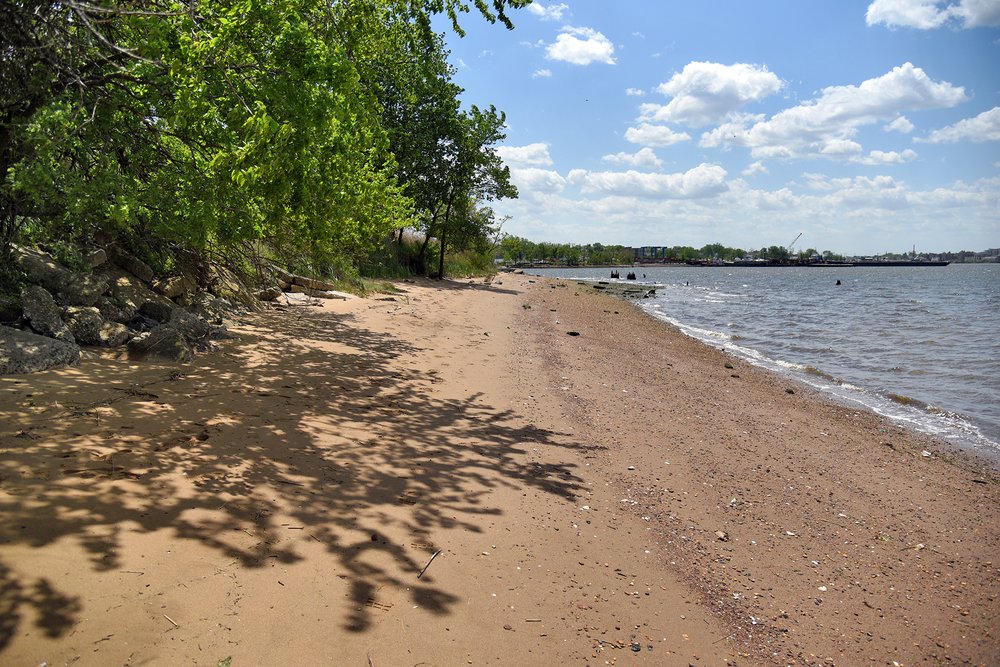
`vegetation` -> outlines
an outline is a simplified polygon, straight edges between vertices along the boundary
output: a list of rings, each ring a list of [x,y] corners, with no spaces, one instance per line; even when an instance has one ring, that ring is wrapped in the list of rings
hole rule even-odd
[[[444,13],[461,34],[460,18],[470,9],[460,0],[197,0],[13,0],[0,4],[0,253],[6,256],[15,240],[35,242],[52,249],[118,243],[161,271],[173,271],[184,258],[208,256],[248,271],[266,257],[301,272],[351,278],[364,266],[387,267],[385,244],[392,237],[401,253],[404,227],[423,231],[426,240],[406,269],[423,270],[435,236],[441,272],[444,250],[462,251],[487,245],[498,227],[485,201],[517,195],[494,148],[503,137],[504,115],[494,107],[462,109],[442,38],[431,31],[431,17]],[[512,27],[508,13],[531,0],[475,0],[475,7],[486,20]]]
[[[620,265],[634,263],[640,249],[617,245],[607,246],[597,243],[583,245],[573,244],[537,243],[519,237],[507,236],[499,244],[500,255],[507,263],[545,263],[571,266],[582,265]],[[765,247],[755,251],[728,247],[714,242],[699,248],[688,246],[658,247],[647,251],[656,253],[647,257],[660,261],[689,262],[694,261],[731,261],[739,259],[761,258],[770,261],[784,261],[792,258],[805,259],[818,255],[829,261],[842,260],[842,256],[825,250],[822,254],[811,248],[794,253],[781,246]]]

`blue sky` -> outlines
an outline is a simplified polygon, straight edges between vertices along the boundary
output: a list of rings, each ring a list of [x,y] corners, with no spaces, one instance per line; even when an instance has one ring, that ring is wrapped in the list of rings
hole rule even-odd
[[[494,203],[506,232],[538,241],[621,243],[627,245],[702,245],[715,242],[748,249],[787,244],[801,232],[797,247],[852,253],[976,250],[1000,246],[1000,0],[775,0],[765,1],[569,0],[537,3],[513,13],[516,30],[508,31],[470,14],[462,21],[467,37],[446,36],[466,104],[494,105],[507,113],[508,135],[501,152],[521,193],[517,201]]]

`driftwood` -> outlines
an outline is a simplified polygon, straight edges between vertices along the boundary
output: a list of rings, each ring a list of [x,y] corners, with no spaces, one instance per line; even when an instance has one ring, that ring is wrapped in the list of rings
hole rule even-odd
[[[441,552],[441,550],[437,550],[431,557],[430,559],[417,576],[419,580],[434,560]]]

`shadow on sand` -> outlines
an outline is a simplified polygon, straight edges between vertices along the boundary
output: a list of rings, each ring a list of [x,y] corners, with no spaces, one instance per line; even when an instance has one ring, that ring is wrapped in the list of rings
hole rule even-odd
[[[84,549],[94,572],[111,572],[122,568],[122,531],[144,534],[167,530],[174,541],[195,541],[250,569],[307,558],[280,522],[295,521],[322,545],[331,562],[323,568],[348,581],[350,604],[344,606],[343,628],[359,633],[371,625],[369,602],[380,585],[407,587],[413,603],[438,613],[449,613],[457,597],[434,585],[432,576],[416,579],[431,550],[416,552],[398,539],[403,532],[416,539],[442,527],[481,531],[481,517],[502,514],[503,508],[491,505],[491,492],[499,487],[534,488],[561,498],[572,498],[581,484],[571,464],[527,465],[521,453],[533,442],[586,450],[565,436],[534,428],[523,417],[487,406],[478,396],[446,401],[427,391],[438,375],[416,370],[410,359],[421,351],[394,337],[351,325],[350,317],[298,308],[285,315],[267,314],[254,319],[237,341],[187,367],[104,361],[40,377],[41,383],[0,377],[0,513],[0,555],[10,546],[40,548],[70,538]],[[0,561],[0,652],[8,645],[27,615],[48,637],[62,637],[87,612],[85,601],[56,590],[48,579],[18,575],[15,563]],[[22,409],[33,404],[36,413],[26,420]],[[252,533],[252,545],[233,538]]]

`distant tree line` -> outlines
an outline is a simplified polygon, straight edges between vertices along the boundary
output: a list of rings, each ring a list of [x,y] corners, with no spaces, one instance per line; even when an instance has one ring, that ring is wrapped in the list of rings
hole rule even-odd
[[[640,249],[628,246],[594,243],[585,245],[536,242],[514,236],[506,236],[499,243],[497,255],[508,263],[546,263],[572,266],[583,265],[613,265],[632,264],[640,255]],[[733,261],[739,259],[762,259],[770,261],[784,261],[792,259],[807,259],[817,256],[829,261],[843,260],[843,256],[827,250],[821,253],[812,247],[795,253],[782,246],[763,247],[758,250],[748,250],[730,247],[714,242],[698,248],[690,246],[655,247],[655,254],[645,258],[670,262],[713,261]]]
[[[192,252],[237,265],[262,257],[320,275],[368,263],[394,238],[397,254],[403,247],[403,228],[415,229],[422,235],[406,260],[415,270],[442,270],[445,251],[482,245],[498,231],[488,201],[518,195],[495,148],[504,137],[505,115],[493,106],[463,108],[442,38],[431,29],[432,16],[444,13],[461,34],[460,16],[470,10],[462,0],[280,0],[273,2],[233,2],[229,0],[5,0],[0,12],[0,265],[15,241],[57,248],[74,244],[117,243],[167,272],[180,254]],[[508,11],[527,5],[531,0],[475,1],[475,8],[489,21],[512,27]]]

